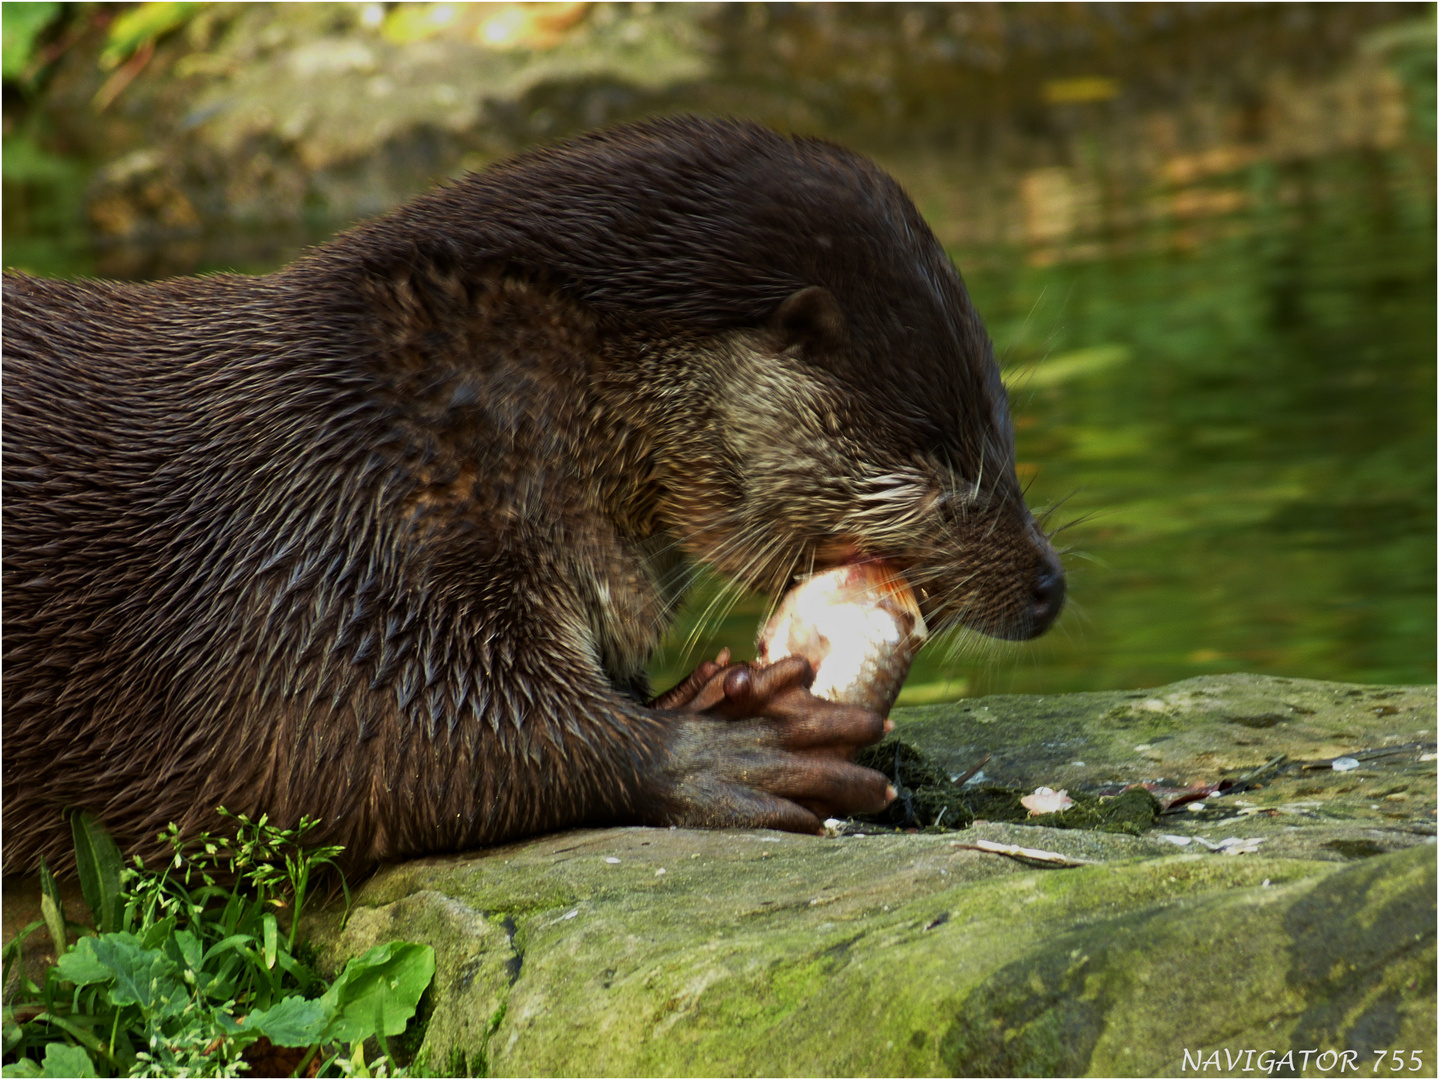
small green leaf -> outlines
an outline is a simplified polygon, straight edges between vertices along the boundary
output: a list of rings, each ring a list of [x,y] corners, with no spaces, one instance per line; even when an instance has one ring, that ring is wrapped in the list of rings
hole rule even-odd
[[[26,1058],[19,1061],[14,1064],[6,1065],[0,1071],[0,1076],[7,1080],[14,1078],[32,1078],[44,1076],[41,1066],[33,1060]]]
[[[369,1071],[365,1056],[363,1039],[356,1039],[351,1046],[351,1070],[353,1076],[367,1080],[371,1075]]]
[[[334,1005],[322,999],[307,1000],[297,995],[280,1000],[269,1010],[256,1010],[250,1013],[241,1024],[241,1029],[262,1034],[277,1046],[296,1047],[309,1047],[322,1041],[334,1015]]]
[[[114,840],[93,816],[84,811],[72,811],[70,818],[76,851],[77,869],[83,895],[91,910],[97,932],[106,933],[119,930],[123,911],[121,891],[121,874],[124,868],[124,860]]]
[[[58,1077],[90,1078],[98,1076],[92,1060],[84,1048],[58,1042],[51,1042],[46,1048],[41,1075],[45,1077]]]
[[[324,1040],[351,1042],[378,1034],[393,1035],[402,1033],[434,975],[434,951],[430,946],[404,942],[391,942],[376,946],[360,957],[350,960],[339,977],[320,1000],[331,1002],[336,1014]],[[378,1031],[377,1017],[383,1015],[383,1032]]]
[[[114,972],[116,981],[110,992],[111,1001],[118,1006],[136,1004],[151,1018],[162,1019],[179,1014],[189,1002],[189,994],[179,977],[178,967],[158,949],[144,949],[134,935],[128,933],[102,934],[93,945],[96,959]]]
[[[253,936],[246,934],[233,934],[210,946],[204,953],[202,963],[208,964],[211,959],[226,951],[232,950],[243,955],[248,945],[253,941]]]
[[[275,965],[278,946],[278,929],[276,916],[267,912],[263,918],[264,954],[267,969],[272,970]]]
[[[177,930],[173,936],[172,941],[182,963],[193,971],[199,972],[202,966],[204,952],[202,943],[195,934],[187,930]]]
[[[57,959],[56,968],[60,977],[78,986],[82,986],[107,982],[114,977],[114,972],[96,957],[94,949],[96,938],[84,937],[79,940],[74,947]]]
[[[55,954],[57,958],[63,955],[67,946],[67,941],[63,906],[57,884],[43,857],[40,862],[41,896],[41,911],[55,948]]]
[[[304,964],[298,961],[290,954],[282,950],[277,955],[277,965],[302,985],[307,985],[314,980],[315,976]]]
[[[171,915],[157,921],[150,926],[144,929],[140,937],[140,946],[145,949],[158,949],[163,947],[172,937],[177,920],[175,916]]]

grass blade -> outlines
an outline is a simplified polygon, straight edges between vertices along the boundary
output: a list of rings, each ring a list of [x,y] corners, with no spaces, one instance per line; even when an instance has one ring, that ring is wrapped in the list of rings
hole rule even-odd
[[[93,816],[84,811],[73,811],[70,817],[76,852],[77,869],[83,895],[91,909],[97,931],[103,933],[119,931],[122,917],[121,874],[124,865],[121,853],[113,838]]]

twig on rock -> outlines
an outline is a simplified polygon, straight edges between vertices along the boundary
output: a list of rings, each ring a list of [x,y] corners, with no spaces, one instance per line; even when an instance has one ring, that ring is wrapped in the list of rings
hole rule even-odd
[[[975,850],[1062,867],[1074,867],[1097,864],[1095,860],[1079,859],[1056,852],[993,842],[981,839],[970,842],[951,841],[951,845],[961,849]]]

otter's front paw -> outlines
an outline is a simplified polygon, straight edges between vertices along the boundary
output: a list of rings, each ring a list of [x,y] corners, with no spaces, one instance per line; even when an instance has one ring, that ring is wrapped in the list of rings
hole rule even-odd
[[[795,656],[758,670],[746,664],[703,666],[685,682],[655,703],[670,710],[676,722],[640,812],[655,824],[767,827],[818,834],[826,817],[878,811],[896,796],[884,774],[852,764],[854,750],[879,740],[890,724],[868,709],[825,701],[808,693],[814,675],[808,661]]]

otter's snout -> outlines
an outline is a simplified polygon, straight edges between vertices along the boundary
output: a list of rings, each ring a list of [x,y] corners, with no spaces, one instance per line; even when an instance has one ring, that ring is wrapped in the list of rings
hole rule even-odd
[[[1011,578],[1010,600],[1002,609],[1003,615],[986,623],[970,622],[970,626],[992,636],[1011,641],[1029,640],[1044,634],[1055,621],[1063,608],[1066,591],[1066,580],[1064,570],[1057,554],[1047,540],[1035,530],[1030,534],[1037,562],[1031,569],[1019,571],[1017,578]]]
[[[1056,553],[1051,548],[1046,551],[1044,560],[1035,571],[1031,585],[1031,606],[1027,623],[1027,633],[1022,638],[1032,638],[1044,633],[1053,623],[1062,609],[1066,592],[1066,582],[1063,568]]]

